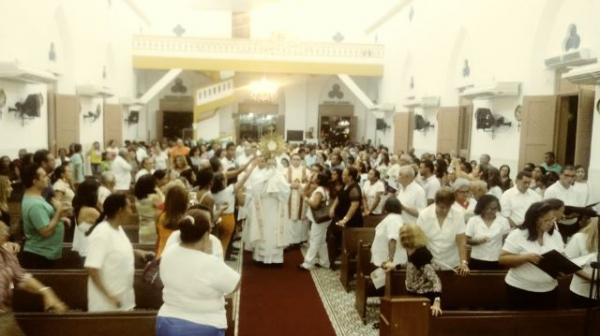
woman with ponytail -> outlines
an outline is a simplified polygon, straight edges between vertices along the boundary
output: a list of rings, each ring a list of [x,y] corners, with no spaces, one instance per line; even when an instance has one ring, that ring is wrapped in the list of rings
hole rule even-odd
[[[135,250],[124,231],[122,226],[132,214],[130,202],[124,194],[111,194],[105,201],[103,206],[104,212],[97,222],[88,232],[88,254],[84,265],[88,272],[88,311],[92,312],[103,311],[123,311],[132,310],[135,305],[135,300],[133,284],[134,280],[134,255],[145,259],[153,258],[153,254],[147,251]]]

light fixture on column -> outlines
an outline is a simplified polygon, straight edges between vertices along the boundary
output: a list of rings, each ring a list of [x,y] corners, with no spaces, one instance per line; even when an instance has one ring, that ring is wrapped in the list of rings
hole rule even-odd
[[[258,102],[275,102],[277,99],[277,95],[279,87],[278,83],[267,79],[264,77],[260,80],[251,82],[248,87],[251,99]]]

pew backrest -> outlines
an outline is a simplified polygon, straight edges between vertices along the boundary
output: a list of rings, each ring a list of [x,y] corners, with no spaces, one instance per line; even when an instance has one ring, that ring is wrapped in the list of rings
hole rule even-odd
[[[85,311],[87,310],[87,287],[88,275],[85,270],[32,270],[31,274],[37,279],[54,290],[58,297],[66,303],[70,309]],[[159,309],[162,304],[162,291],[148,284],[143,281],[141,271],[136,271],[134,278],[134,286],[136,302],[136,308],[141,309],[149,309],[154,310]],[[15,290],[13,298],[13,310],[19,312],[39,312],[43,311],[43,302],[40,296],[19,290]]]
[[[343,230],[343,251],[348,257],[352,258],[356,256],[359,241],[366,243],[371,244],[374,238],[375,232],[375,228],[370,228],[363,227],[359,228],[347,228]]]
[[[442,283],[442,306],[446,309],[505,309],[507,306],[506,295],[506,285],[504,280],[507,270],[499,270],[497,271],[472,271],[467,277],[462,277],[451,271],[438,271],[437,273]],[[407,295],[405,283],[405,270],[395,271],[387,273],[385,296],[388,297]],[[559,304],[566,307],[569,300],[569,292],[570,276],[559,280]]]

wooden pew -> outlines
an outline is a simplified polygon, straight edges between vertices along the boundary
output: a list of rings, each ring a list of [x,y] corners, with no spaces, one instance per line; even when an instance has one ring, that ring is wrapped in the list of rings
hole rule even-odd
[[[63,315],[36,312],[16,313],[15,316],[20,326],[26,335],[31,336],[44,336],[49,335],[72,336],[97,336],[112,335],[145,336],[155,335],[155,327],[157,311],[134,311],[132,312],[104,313],[70,312]]]
[[[375,227],[384,219],[386,215],[370,215],[363,218],[363,227]]]
[[[30,270],[32,275],[46,285],[54,289],[58,296],[68,305],[70,309],[85,311],[87,310],[87,280],[88,276],[86,270]],[[142,278],[142,271],[135,271],[134,285],[136,300],[136,308],[141,309],[157,310],[162,304],[162,291],[151,286],[145,283]],[[39,312],[43,311],[43,302],[41,297],[21,290],[15,290],[13,300],[13,310],[19,312]]]
[[[59,315],[43,313],[43,302],[41,297],[21,290],[14,291],[13,301],[12,305],[22,326],[34,323],[40,326],[28,326],[32,332],[23,328],[27,335],[47,335],[48,330],[54,330],[53,326],[66,318],[66,324],[76,325],[78,321],[85,324],[77,335],[107,335],[103,332],[97,334],[95,326],[99,323],[113,323],[121,324],[121,332],[115,335],[119,335],[133,327],[137,333],[138,324],[142,324],[139,330],[146,331],[146,324],[150,323],[152,329],[150,335],[154,335],[154,326],[156,313],[162,304],[162,291],[143,282],[140,271],[136,271],[134,282],[134,287],[136,299],[136,311],[123,313],[93,313],[71,312],[65,315]],[[32,275],[45,284],[53,288],[59,297],[68,305],[70,310],[87,311],[87,273],[82,270],[33,270]],[[233,336],[235,323],[233,304],[233,298],[226,298],[226,309],[228,328],[226,335]],[[127,318],[123,319],[119,318],[119,314],[125,314]],[[56,335],[70,335],[72,334],[60,332]],[[83,331],[89,329],[89,333]],[[144,332],[138,335],[146,335]]]
[[[367,300],[369,297],[382,296],[384,289],[376,290],[370,277],[370,273],[377,268],[371,263],[371,244],[366,244],[361,241],[358,243],[357,256],[357,269],[355,295],[355,307],[364,324],[366,324],[366,312]]]
[[[506,274],[506,270],[500,270],[498,271],[471,271],[470,275],[466,277],[462,277],[451,271],[441,271],[437,272],[442,282],[442,294],[441,299],[442,305],[442,309],[482,309],[486,310],[497,309],[505,309],[509,306],[506,301],[506,289],[504,278]],[[386,280],[385,297],[395,297],[408,295],[405,285],[405,270],[395,270],[387,274]],[[569,287],[571,279],[570,276],[559,280],[559,305],[566,307],[569,302]]]
[[[374,240],[375,229],[373,228],[361,227],[363,228],[344,228],[342,236],[342,248],[340,272],[340,280],[346,291],[350,290],[349,284],[353,277],[356,271],[356,258],[358,243],[360,240],[366,243],[370,243]]]
[[[386,280],[386,290],[380,306],[380,335],[490,335],[584,335],[582,328],[585,311],[564,309],[540,312],[518,311],[509,311],[506,299],[506,289],[504,281],[506,270],[499,271],[472,271],[468,277],[461,277],[449,271],[437,272],[442,282],[442,307],[444,316],[436,318],[430,317],[429,303],[427,299],[407,296],[405,288],[405,271],[393,271],[388,274]],[[568,307],[570,277],[559,280],[559,307]],[[557,324],[553,328],[545,324],[551,325]],[[540,327],[543,332],[536,331]]]
[[[380,336],[476,336],[480,335],[493,336],[518,335],[523,336],[530,335],[561,336],[565,335],[576,336],[596,335],[600,329],[600,310],[568,309],[533,311],[516,311],[498,310],[476,311],[444,310],[441,317],[431,317],[429,301],[425,298],[409,297],[384,297],[381,304],[380,321]]]
[[[63,247],[62,258],[56,262],[52,269],[83,269],[83,260],[76,251],[72,251],[72,243],[63,243]],[[156,245],[152,244],[142,244],[134,243],[133,246],[134,249],[139,249],[149,251],[154,251]],[[135,258],[135,269],[143,269],[146,263],[138,258]]]

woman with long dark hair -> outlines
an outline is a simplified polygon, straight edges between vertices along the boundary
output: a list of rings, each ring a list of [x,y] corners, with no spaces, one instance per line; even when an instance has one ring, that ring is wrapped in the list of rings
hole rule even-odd
[[[158,190],[156,184],[156,180],[153,175],[147,174],[140,177],[135,184],[134,189],[136,209],[139,221],[139,243],[148,243],[152,244],[156,242],[157,237],[156,228],[156,220],[160,213],[163,201],[162,195]]]
[[[100,216],[98,197],[99,184],[93,179],[87,179],[78,186],[76,195],[73,201],[73,206],[75,222],[74,237],[73,239],[72,250],[78,252],[81,257],[86,257],[88,248],[88,239],[85,234],[92,226],[97,221]]]
[[[89,237],[88,254],[84,265],[88,273],[88,311],[123,311],[132,310],[135,306],[135,296],[133,287],[134,273],[134,255],[148,260],[153,257],[151,252],[135,250],[122,227],[132,214],[130,202],[124,194],[111,194],[105,201],[103,207],[104,212],[100,222],[94,225],[88,232]]]
[[[500,254],[499,263],[510,268],[505,278],[507,289],[508,301],[512,309],[540,309],[556,307],[558,296],[558,281],[534,265],[539,263],[544,253],[554,250],[562,253],[564,249],[562,238],[555,228],[555,210],[546,202],[535,202],[527,210],[523,224],[508,235]]]

